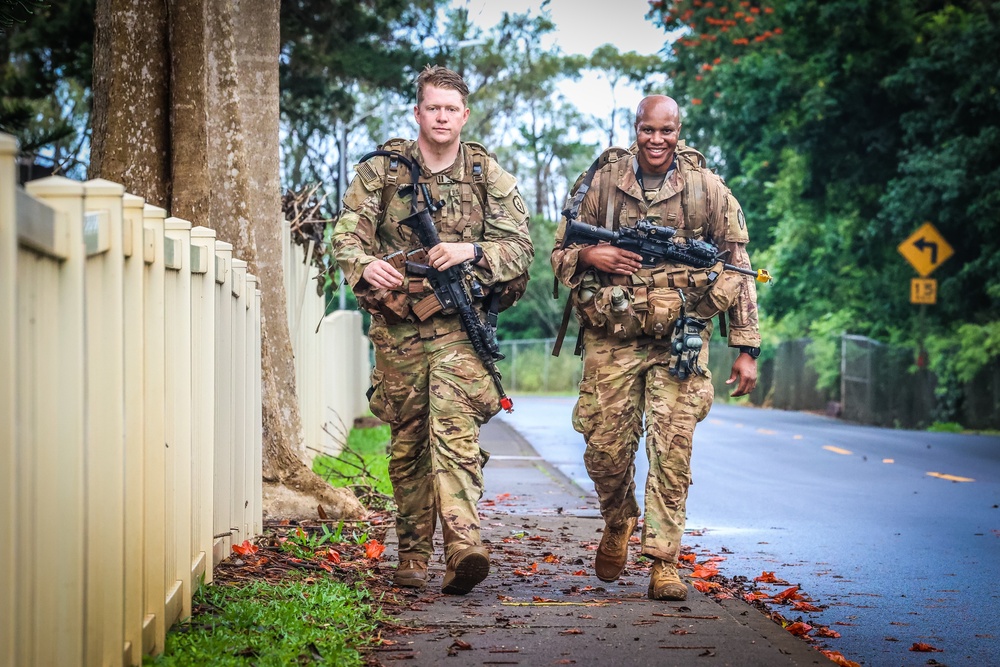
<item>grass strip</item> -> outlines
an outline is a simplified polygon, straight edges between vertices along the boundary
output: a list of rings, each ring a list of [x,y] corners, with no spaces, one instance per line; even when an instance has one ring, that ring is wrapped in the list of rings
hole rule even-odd
[[[249,665],[283,667],[287,665],[316,663],[351,667],[363,665],[363,660],[356,647],[365,645],[375,634],[382,613],[365,588],[325,578],[309,579],[309,583],[302,581],[288,581],[277,584],[256,581],[243,585],[203,586],[194,597],[195,613],[188,621],[174,626],[168,634],[164,653],[153,660],[147,659],[145,664],[168,666],[206,665],[235,666]]]

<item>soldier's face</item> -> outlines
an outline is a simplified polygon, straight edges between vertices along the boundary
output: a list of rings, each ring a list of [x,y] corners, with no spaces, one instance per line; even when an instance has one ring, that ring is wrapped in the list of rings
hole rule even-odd
[[[419,128],[419,134],[427,142],[441,146],[448,146],[460,141],[460,134],[471,112],[463,103],[461,93],[455,90],[426,86],[423,91],[423,99],[414,109],[414,115]]]
[[[637,118],[636,125],[639,164],[644,172],[654,174],[666,173],[672,163],[681,125],[676,107],[667,103],[652,104],[644,110],[643,117]]]

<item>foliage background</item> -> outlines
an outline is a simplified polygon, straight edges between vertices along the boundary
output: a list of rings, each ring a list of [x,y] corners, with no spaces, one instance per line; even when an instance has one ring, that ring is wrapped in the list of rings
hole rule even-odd
[[[598,153],[612,128],[630,124],[632,109],[615,108],[609,118],[588,117],[559,94],[559,83],[588,71],[601,72],[611,95],[626,80],[647,92],[667,92],[680,102],[686,139],[703,151],[739,197],[751,226],[753,263],[769,268],[778,280],[758,290],[766,342],[809,336],[814,340],[812,361],[824,383],[835,384],[838,371],[835,339],[844,331],[911,348],[938,376],[943,406],[960,404],[960,387],[1000,357],[1000,238],[997,234],[1000,183],[1000,3],[981,0],[652,0],[647,18],[664,29],[664,52],[650,58],[604,45],[585,57],[541,46],[555,30],[544,1],[536,12],[508,13],[498,25],[484,30],[470,21],[467,11],[440,0],[376,0],[369,2],[294,0],[282,3],[281,98],[284,185],[292,190],[323,182],[328,216],[336,216],[339,196],[357,158],[390,136],[412,135],[412,80],[423,64],[434,62],[458,69],[470,83],[473,112],[465,137],[485,143],[516,176],[533,214],[531,226],[538,253],[525,299],[502,317],[502,339],[551,337],[557,329],[563,306],[551,298],[552,277],[547,260],[553,229],[570,183]],[[88,159],[94,0],[69,0],[58,3],[19,3],[35,12],[3,27],[0,43],[0,129],[19,136],[24,172],[82,174]],[[915,274],[896,250],[896,246],[924,221],[932,222],[956,252],[934,275],[939,282],[937,305],[918,308],[909,303],[909,281]]]

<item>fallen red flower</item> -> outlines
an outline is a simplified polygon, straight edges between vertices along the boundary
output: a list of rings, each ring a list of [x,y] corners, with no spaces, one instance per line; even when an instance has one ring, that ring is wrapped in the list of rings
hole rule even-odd
[[[803,622],[795,622],[785,628],[787,631],[796,636],[805,637],[814,628],[810,625]]]
[[[838,632],[829,628],[830,627],[821,626],[816,629],[815,635],[819,637],[828,638],[840,638],[841,634]]]
[[[796,585],[788,588],[772,597],[775,602],[786,602],[792,600],[798,600],[802,599],[802,596],[798,594],[799,587]]]
[[[692,571],[691,576],[697,578],[706,579],[719,575],[718,569],[710,565],[696,565]]]
[[[232,551],[238,555],[243,556],[256,554],[260,548],[255,545],[251,544],[249,540],[245,540],[242,544],[238,545],[236,544],[232,545]]]
[[[816,612],[823,611],[819,608],[807,602],[801,601],[794,601],[792,604],[793,609],[797,611],[808,612]]]
[[[368,559],[379,559],[385,550],[385,545],[374,539],[372,539],[365,543],[365,554]]]
[[[326,558],[335,564],[341,564],[341,558],[340,553],[333,549],[329,549]]]
[[[836,651],[828,650],[822,650],[820,651],[830,660],[840,667],[861,667],[859,663],[849,660],[840,653]]]
[[[909,651],[922,652],[943,652],[943,650],[923,642],[916,642],[910,647]]]

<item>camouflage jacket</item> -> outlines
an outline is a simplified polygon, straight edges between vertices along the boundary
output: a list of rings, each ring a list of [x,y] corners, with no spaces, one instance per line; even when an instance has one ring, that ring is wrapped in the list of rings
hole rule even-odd
[[[676,166],[648,205],[636,176],[637,158],[632,153],[599,169],[580,207],[579,220],[588,224],[617,228],[621,225],[632,225],[643,217],[655,224],[675,227],[682,231],[678,234],[710,241],[729,254],[727,261],[737,266],[751,268],[746,246],[749,240],[745,219],[739,203],[720,177],[701,165],[690,153],[700,158],[700,154],[678,142]],[[728,311],[730,323],[729,346],[760,346],[756,290],[754,278],[742,275],[738,296]],[[580,245],[561,248],[566,222],[564,218],[557,231],[551,262],[557,279],[566,286],[577,287],[584,273],[577,268]],[[613,193],[613,200],[606,204],[608,193]]]
[[[420,180],[428,182],[434,200],[444,200],[444,206],[433,215],[442,242],[475,242],[481,244],[487,267],[473,267],[484,286],[508,281],[527,271],[534,253],[527,223],[527,210],[516,186],[516,179],[476,145],[483,156],[483,186],[477,186],[466,176],[470,145],[463,143],[456,161],[448,170],[432,175],[427,168],[415,141],[392,140],[384,148],[396,150],[417,162],[422,167]],[[409,251],[420,247],[419,240],[410,229],[397,223],[411,213],[411,195],[394,194],[382,211],[383,188],[403,186],[411,181],[409,171],[401,164],[396,175],[390,173],[389,158],[377,156],[357,165],[355,176],[343,199],[343,211],[333,233],[333,252],[349,283],[356,293],[369,289],[361,275],[368,264],[395,251]],[[477,187],[485,189],[486,201],[481,203]]]

